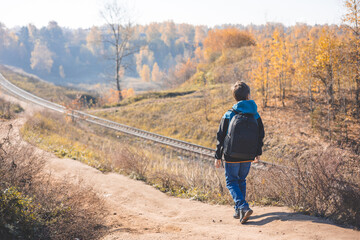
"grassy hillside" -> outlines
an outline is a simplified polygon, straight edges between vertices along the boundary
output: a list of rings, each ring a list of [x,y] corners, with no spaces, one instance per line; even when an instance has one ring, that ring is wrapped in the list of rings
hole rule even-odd
[[[148,95],[141,100],[133,101],[129,100],[130,103],[120,107],[101,110],[92,111],[93,114],[132,126],[153,132],[202,145],[210,147],[215,147],[215,141],[214,137],[220,120],[225,111],[231,107],[233,102],[230,97],[222,98],[220,93],[224,91],[224,87],[220,85],[216,85],[206,88],[202,88],[194,92],[184,89],[176,90],[176,94],[170,94],[167,91],[167,97],[161,97],[164,93],[154,94]],[[179,93],[188,93],[183,95]]]
[[[17,86],[35,95],[48,100],[61,104],[67,104],[73,100],[78,96],[83,94],[87,94],[86,92],[73,89],[65,87],[57,86],[53,84],[39,79],[40,78],[33,77],[29,75],[18,73],[5,66],[0,65],[0,73],[8,80]]]

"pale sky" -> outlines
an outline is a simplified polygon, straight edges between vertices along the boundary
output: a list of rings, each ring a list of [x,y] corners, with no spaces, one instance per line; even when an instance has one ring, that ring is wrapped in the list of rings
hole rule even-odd
[[[344,13],[343,0],[216,0],[131,0],[125,1],[127,6],[132,13],[134,22],[141,24],[147,24],[153,22],[160,22],[168,20],[172,20],[176,23],[189,23],[195,25],[207,25],[211,27],[215,25],[228,24],[264,24],[267,22],[280,22],[286,25],[292,25],[298,22],[302,22],[310,24],[341,24],[341,18]],[[100,16],[99,12],[104,4],[105,0],[0,0],[0,21],[10,28],[17,26],[24,26],[31,23],[39,27],[46,26],[48,22],[54,20],[62,27],[77,28],[88,28],[94,25],[101,25],[104,23]]]

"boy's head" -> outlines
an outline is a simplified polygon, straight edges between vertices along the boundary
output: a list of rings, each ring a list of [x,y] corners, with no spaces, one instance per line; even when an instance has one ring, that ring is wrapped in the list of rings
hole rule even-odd
[[[240,81],[237,81],[232,87],[233,97],[234,97],[236,101],[247,100],[249,99],[250,89],[248,85],[244,82]]]

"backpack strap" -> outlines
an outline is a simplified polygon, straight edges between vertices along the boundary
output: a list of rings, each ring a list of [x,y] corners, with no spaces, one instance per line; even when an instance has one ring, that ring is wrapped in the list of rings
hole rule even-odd
[[[232,108],[233,109],[228,110],[231,111],[236,115],[236,114],[240,114],[242,112],[239,112]]]

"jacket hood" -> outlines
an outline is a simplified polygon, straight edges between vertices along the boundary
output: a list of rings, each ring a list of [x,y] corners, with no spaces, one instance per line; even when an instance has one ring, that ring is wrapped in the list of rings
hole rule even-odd
[[[257,106],[254,100],[243,100],[233,105],[233,109],[236,111],[241,112],[245,114],[253,114],[256,120],[257,119],[259,118],[259,115],[257,111]]]

